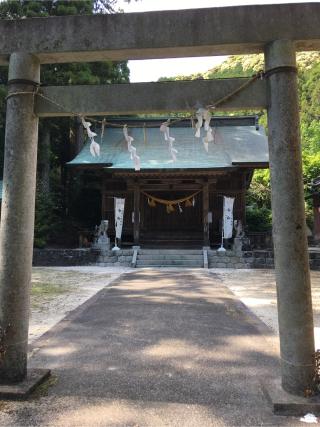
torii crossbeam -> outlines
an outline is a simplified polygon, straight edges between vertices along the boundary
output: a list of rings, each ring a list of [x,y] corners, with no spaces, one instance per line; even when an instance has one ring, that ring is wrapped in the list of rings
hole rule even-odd
[[[225,109],[254,108],[268,108],[268,117],[273,223],[281,353],[282,387],[292,394],[302,395],[310,387],[315,373],[313,323],[303,191],[296,64],[296,50],[320,50],[320,3],[302,4],[265,5],[95,16],[72,16],[0,21],[0,64],[9,64],[9,96],[7,104],[4,177],[4,195],[1,223],[0,270],[0,381],[4,385],[24,381],[27,374],[27,350],[29,311],[29,291],[32,262],[38,117],[68,115],[72,113],[103,114],[190,110],[197,101],[204,103],[236,86],[236,79],[218,82],[184,82],[94,87],[42,88],[43,93],[67,107],[64,111],[33,93],[40,80],[40,63],[160,58],[265,52],[266,81],[258,81],[224,105]],[[158,95],[151,105],[144,95],[146,90]],[[170,102],[160,94],[172,92]],[[134,101],[127,95],[135,93]],[[86,92],[87,96],[80,99],[80,94]]]

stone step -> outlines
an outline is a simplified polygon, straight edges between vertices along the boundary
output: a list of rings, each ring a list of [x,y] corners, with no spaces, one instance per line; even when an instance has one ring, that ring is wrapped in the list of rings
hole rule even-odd
[[[221,252],[212,250],[210,250],[206,253],[208,253],[208,256],[217,256],[226,257],[226,256],[230,257],[235,256],[239,256],[232,251]]]
[[[140,249],[138,253],[140,255],[155,255],[153,254],[166,255],[176,254],[183,255],[202,255],[202,250],[174,249]]]
[[[208,258],[208,262],[211,263],[240,263],[245,262],[242,258],[236,257],[216,257],[212,258]]]
[[[203,261],[203,255],[193,255],[185,254],[187,255],[173,254],[144,254],[142,255],[138,254],[138,260],[188,260],[193,261],[191,260],[199,261]]]
[[[233,264],[229,263],[230,264],[224,263],[215,263],[213,264],[209,264],[209,268],[218,268],[216,269],[223,268],[227,268],[244,269],[248,268],[249,270],[251,267],[251,265],[249,264],[241,263],[237,264]]]
[[[136,268],[173,268],[186,269],[190,268],[192,269],[196,268],[199,269],[203,269],[203,265],[193,264],[182,265],[178,264],[152,264],[148,265],[144,264],[140,265],[137,264]]]
[[[142,261],[138,260],[137,263],[137,267],[148,266],[174,266],[199,267],[203,267],[203,262],[198,262],[187,260],[167,260],[163,261],[151,260],[144,260]]]
[[[170,265],[158,264],[155,264],[151,265],[137,265],[136,268],[180,268],[189,269],[187,268],[194,269],[203,269],[203,266],[190,264],[182,266],[180,265]]]

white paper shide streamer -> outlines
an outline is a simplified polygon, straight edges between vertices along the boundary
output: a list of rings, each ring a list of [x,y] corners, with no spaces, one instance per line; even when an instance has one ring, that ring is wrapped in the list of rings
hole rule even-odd
[[[205,149],[208,154],[209,148],[209,143],[214,141],[213,129],[210,126],[205,137],[203,138],[202,139],[204,146]]]
[[[202,109],[197,110],[196,114],[197,122],[195,126],[196,130],[195,136],[196,138],[200,138],[201,126],[202,128],[203,122],[203,113],[204,109],[200,108]]]
[[[91,123],[86,121],[85,121],[83,117],[81,117],[81,121],[84,128],[86,129],[87,133],[88,136],[91,141],[90,148],[90,152],[93,157],[100,156],[100,146],[94,139],[97,135],[95,132],[91,131],[90,126],[91,128]]]
[[[210,127],[211,115],[210,111],[206,109],[202,108],[201,108],[197,110],[196,115],[197,120],[195,137],[200,138],[201,134],[201,128],[204,123],[204,129],[206,132],[206,136],[202,139],[204,146],[205,150],[208,152],[209,147],[209,143],[214,141],[214,138],[212,128]]]
[[[140,171],[141,165],[140,158],[137,154],[136,152],[136,148],[132,145],[132,143],[134,140],[134,138],[128,135],[128,132],[127,125],[124,125],[123,129],[123,133],[128,145],[128,150],[130,154],[131,160],[133,160],[135,169],[135,171]]]
[[[176,162],[177,159],[176,154],[179,152],[173,147],[173,143],[175,140],[175,138],[171,137],[170,134],[169,127],[169,123],[167,122],[165,122],[161,124],[160,129],[160,133],[161,131],[164,135],[164,138],[166,142],[167,140],[169,147],[169,151],[173,162]]]

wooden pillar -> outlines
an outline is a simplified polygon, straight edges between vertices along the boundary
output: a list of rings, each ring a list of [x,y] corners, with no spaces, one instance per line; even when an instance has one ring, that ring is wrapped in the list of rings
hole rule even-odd
[[[140,237],[140,186],[138,182],[135,182],[133,187],[134,191],[134,234],[134,245],[138,246],[139,245]]]
[[[106,214],[106,202],[105,181],[103,178],[101,188],[101,218],[102,220],[106,220],[108,218],[105,218]]]
[[[246,178],[247,174],[245,173],[243,173],[242,178],[242,184],[240,198],[241,196],[241,220],[243,229],[243,231],[246,224],[246,186],[247,188],[246,181],[247,183]]]
[[[209,233],[209,224],[208,220],[209,208],[209,184],[208,182],[204,182],[203,187],[203,215],[203,245],[206,246],[210,246]]]

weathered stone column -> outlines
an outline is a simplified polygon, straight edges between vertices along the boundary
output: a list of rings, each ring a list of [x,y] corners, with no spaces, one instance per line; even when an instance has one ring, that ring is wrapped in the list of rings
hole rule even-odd
[[[265,51],[265,63],[268,81],[268,87],[269,105],[268,110],[269,146],[272,198],[273,230],[278,306],[282,378],[282,385],[283,389],[293,394],[302,395],[311,384],[314,373],[314,337],[310,279],[303,190],[299,119],[298,93],[296,69],[295,46],[290,40],[278,40],[267,45]]]
[[[2,206],[1,227],[0,263],[0,380],[2,384],[22,381],[26,377],[27,365],[27,355],[29,312],[30,285],[33,247],[37,150],[38,118],[33,114],[34,98],[33,92],[40,79],[40,65],[38,60],[35,56],[24,53],[13,53],[10,58],[9,69],[9,96],[7,106],[5,142],[4,177],[4,196]]]

